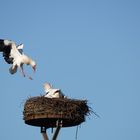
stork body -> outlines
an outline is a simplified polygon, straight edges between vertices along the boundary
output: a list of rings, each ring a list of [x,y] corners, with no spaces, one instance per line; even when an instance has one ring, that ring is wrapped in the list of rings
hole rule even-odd
[[[45,96],[43,97],[52,98],[65,98],[64,94],[62,93],[60,89],[56,89],[52,87],[53,86],[48,83],[46,83],[42,86],[44,86]]]
[[[23,65],[25,64],[27,65],[31,65],[31,66],[35,72],[36,66],[36,62],[29,57],[23,53],[23,44],[21,44],[17,46],[16,46],[15,42],[14,42],[10,40],[0,40],[0,51],[3,52],[3,57],[4,55],[5,60],[8,64],[12,64],[12,65],[9,70],[10,73],[12,74],[16,73],[18,68],[21,70],[23,76],[25,77],[25,73],[23,69]],[[30,79],[32,79],[31,76]]]

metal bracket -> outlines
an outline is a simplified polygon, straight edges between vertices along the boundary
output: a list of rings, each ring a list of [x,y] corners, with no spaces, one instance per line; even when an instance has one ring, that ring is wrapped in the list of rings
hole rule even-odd
[[[46,127],[41,127],[41,133],[46,133]]]

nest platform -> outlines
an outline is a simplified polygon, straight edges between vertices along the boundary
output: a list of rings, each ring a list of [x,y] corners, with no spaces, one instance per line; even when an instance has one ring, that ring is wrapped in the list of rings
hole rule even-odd
[[[85,121],[85,117],[89,115],[90,113],[90,109],[87,104],[87,100],[79,100],[71,99],[63,98],[65,99],[56,98],[50,99],[52,98],[47,98],[43,96],[39,96],[37,97],[32,97],[30,98],[25,102],[23,114],[23,118],[26,124],[34,126],[44,127],[47,128],[53,128],[57,126],[56,122],[58,121],[58,120],[63,122],[62,127],[69,127],[78,125]]]

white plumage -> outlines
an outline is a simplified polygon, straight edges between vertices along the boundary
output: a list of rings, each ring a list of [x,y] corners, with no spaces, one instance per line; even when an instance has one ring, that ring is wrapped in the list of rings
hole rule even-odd
[[[11,48],[9,55],[8,55],[10,59],[11,59],[13,60],[12,65],[9,69],[9,71],[11,74],[15,74],[16,73],[18,68],[20,69],[22,74],[24,77],[26,76],[24,70],[23,71],[23,66],[24,64],[28,65],[32,65],[31,66],[33,69],[34,72],[36,69],[36,62],[29,57],[23,53],[23,46],[25,45],[21,44],[16,47],[16,46],[15,42],[14,42],[10,40],[4,40],[4,46],[7,47],[5,46],[10,46],[10,50]],[[28,78],[32,79],[31,77]]]
[[[52,87],[53,86],[48,83],[46,83],[43,85],[45,93],[44,97],[51,98],[66,98],[63,93],[62,93],[60,89],[56,89]]]

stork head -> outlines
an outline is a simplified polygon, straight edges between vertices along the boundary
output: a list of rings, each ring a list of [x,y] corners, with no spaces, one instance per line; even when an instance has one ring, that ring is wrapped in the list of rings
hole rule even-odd
[[[31,66],[34,72],[36,71],[36,62],[35,61],[31,61]]]
[[[45,90],[48,90],[52,88],[52,85],[49,83],[44,83],[43,86]]]

